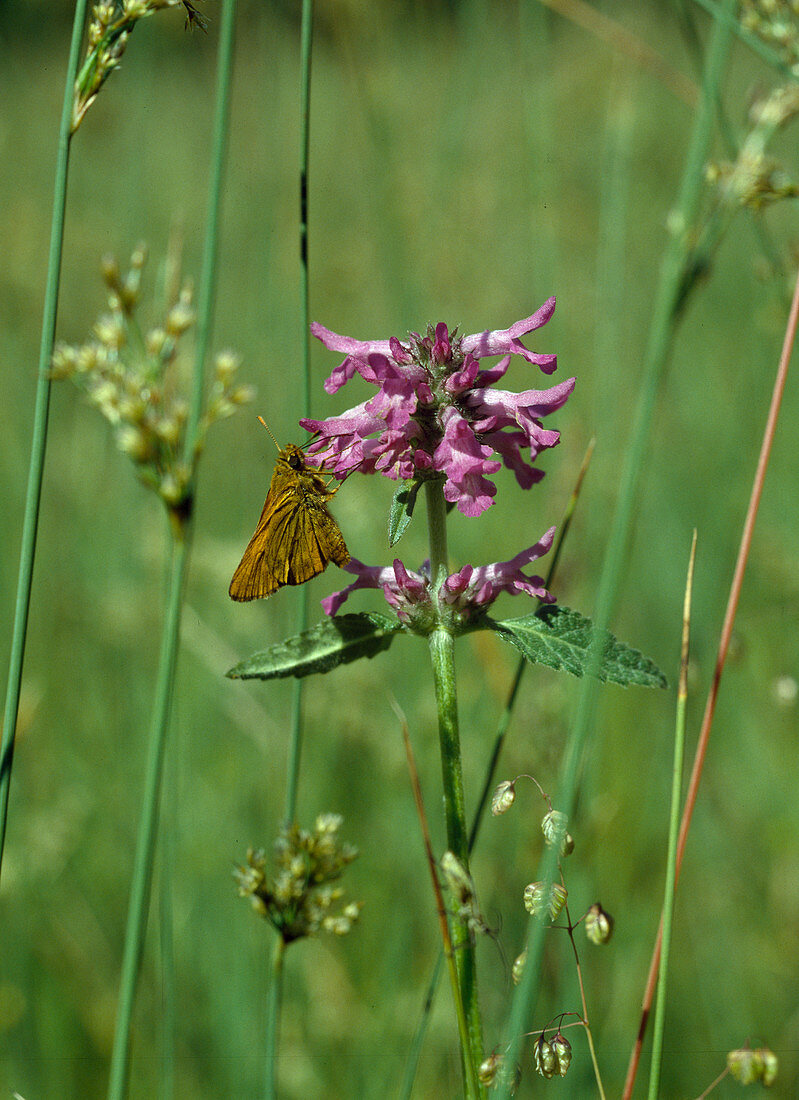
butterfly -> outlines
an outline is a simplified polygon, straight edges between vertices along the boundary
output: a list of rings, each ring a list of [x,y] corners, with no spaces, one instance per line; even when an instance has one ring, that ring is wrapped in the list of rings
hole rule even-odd
[[[338,488],[332,490],[319,470],[308,466],[300,446],[290,444],[279,450],[279,454],[259,523],[230,582],[229,595],[235,601],[246,601],[269,596],[285,585],[300,585],[323,572],[331,560],[342,567],[351,560],[343,535],[326,505]]]

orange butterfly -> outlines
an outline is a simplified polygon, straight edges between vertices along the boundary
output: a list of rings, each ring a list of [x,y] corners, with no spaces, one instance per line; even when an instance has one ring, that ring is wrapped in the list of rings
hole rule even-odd
[[[338,488],[331,490],[319,470],[308,466],[301,448],[290,443],[280,451],[259,522],[230,583],[229,594],[233,600],[246,601],[269,596],[282,586],[302,584],[323,572],[331,560],[342,567],[351,559],[343,535],[326,505]]]

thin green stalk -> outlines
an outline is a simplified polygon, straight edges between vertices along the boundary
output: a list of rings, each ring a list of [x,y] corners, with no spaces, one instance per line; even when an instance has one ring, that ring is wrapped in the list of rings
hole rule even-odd
[[[87,4],[87,0],[76,1],[58,140],[50,242],[41,335],[30,460],[20,553],[20,560],[0,751],[0,871],[3,857],[11,776],[27,629],[47,435],[50,393],[50,364],[54,342],[58,302],[70,146],[73,97]]]
[[[211,335],[218,278],[219,223],[228,145],[236,6],[236,0],[223,0],[217,55],[217,71],[208,203],[206,218],[202,265],[197,298],[197,321],[194,369],[187,427],[184,459],[189,466],[193,465],[203,404],[205,367]]]
[[[728,26],[716,21],[709,44],[700,105],[697,112],[675,212],[671,219],[672,235],[664,255],[645,360],[642,389],[620,483],[620,493],[598,590],[596,618],[598,629],[591,660],[596,668],[600,658],[600,630],[608,624],[618,591],[624,554],[627,546],[640,475],[645,466],[644,457],[650,434],[655,397],[667,363],[674,329],[675,311],[680,297],[685,260],[690,250],[690,230],[695,221],[702,184],[703,168],[710,144],[713,106],[729,52],[731,34]],[[518,1060],[525,1023],[534,1008],[539,982],[546,925],[532,917],[528,941],[528,959],[521,982],[515,993],[506,1033],[508,1062],[512,1065]],[[570,818],[574,808],[580,763],[595,709],[598,682],[588,674],[581,682],[575,722],[568,742],[556,806]],[[538,877],[550,883],[556,871],[557,851],[553,848],[546,851]],[[511,1081],[505,1078],[497,1094],[497,1100],[507,1100]],[[726,9],[732,11],[735,0],[727,0]]]
[[[303,0],[301,30],[301,67],[300,90],[301,128],[300,169],[300,273],[302,371],[302,408],[304,417],[311,417],[311,385],[309,331],[308,214],[308,181],[310,138],[310,101],[313,30],[313,0]],[[304,679],[295,679],[293,689],[286,803],[286,821],[290,824],[295,818],[300,769],[303,728],[302,708],[304,689]],[[298,594],[297,633],[303,633],[308,627],[309,616],[308,591],[303,587]]]
[[[469,868],[467,832],[458,722],[454,657],[454,637],[443,628],[438,628],[429,637],[438,714],[443,790],[448,847],[468,872]],[[471,1099],[475,1095],[470,1087],[471,1070],[482,1062],[482,1030],[477,989],[475,949],[466,917],[458,913],[453,916],[451,936],[461,998],[466,1016],[470,1049],[462,1049],[466,1094]]]
[[[686,586],[684,605],[681,660],[675,729],[675,738],[667,861],[662,920],[661,950],[650,1069],[648,1100],[657,1100],[659,1088],[663,1043],[668,969],[676,883],[677,848],[680,820],[680,806],[684,756],[690,626],[691,597],[697,535],[694,530]]]
[[[279,1042],[282,1003],[285,950],[285,942],[278,932],[274,937],[270,979],[267,998],[265,1085],[265,1096],[270,1100],[274,1100],[277,1095],[276,1085],[277,1069],[277,1053]]]
[[[146,932],[158,826],[165,745],[169,723],[179,643],[181,611],[190,551],[192,495],[183,509],[169,511],[172,552],[167,606],[163,629],[143,795],[124,946],[119,1003],[109,1081],[108,1100],[123,1100],[128,1091],[132,1015]],[[218,266],[219,213],[227,146],[235,9],[235,0],[224,0],[218,51],[217,78],[208,207],[205,232],[203,263],[198,301],[198,330],[184,458],[193,469],[197,458],[197,442],[202,405],[205,362],[210,337]],[[168,965],[163,979],[168,986],[175,982]],[[167,871],[163,887],[165,891],[171,890],[171,877]],[[167,910],[171,909],[171,897],[167,902]],[[174,1001],[174,991],[167,999]]]
[[[442,482],[431,480],[424,483],[425,487],[427,510],[428,536],[430,552],[430,575],[434,589],[440,584],[442,579],[439,574],[443,571],[445,577],[448,570],[447,531],[446,526],[446,509],[442,491]]]
[[[138,833],[125,938],[119,1001],[108,1093],[109,1100],[123,1100],[128,1089],[131,1021],[145,938],[157,831],[164,751],[169,718],[178,650],[180,621],[189,544],[185,527],[180,533],[175,522],[170,527],[172,534],[172,552],[167,609],[163,626],[158,672]]]
[[[300,261],[300,315],[302,358],[301,382],[302,392],[302,413],[304,417],[311,417],[311,384],[309,326],[310,320],[308,254],[308,174],[309,170],[311,66],[313,38],[313,0],[303,0],[301,26],[300,112],[300,177],[299,181],[300,219],[299,257]],[[278,1044],[283,996],[283,946],[279,936],[274,948],[273,965],[269,990],[265,1041],[266,1045],[266,1063],[265,1098],[272,1100],[276,1095]],[[292,692],[291,725],[288,755],[285,821],[289,825],[296,819],[303,736],[303,702],[305,686],[304,679],[294,679]],[[297,633],[301,634],[308,628],[309,616],[308,588],[302,587],[297,596]]]
[[[799,324],[799,274],[796,280],[781,353],[743,529],[720,636],[713,678],[708,694],[687,789],[678,839],[675,878],[679,876],[708,747],[721,680],[728,653],[766,473],[777,426],[780,409]],[[661,942],[659,932],[654,946],[643,999],[638,1032],[630,1059],[622,1100],[631,1100],[642,1046],[654,994]]]
[[[161,814],[162,826],[160,830],[161,842],[160,852],[159,927],[161,986],[160,997],[162,1007],[159,1100],[173,1100],[175,1093],[175,1073],[178,1025],[177,994],[175,974],[174,913],[172,884],[177,865],[179,762],[174,739],[165,749],[165,794]]]

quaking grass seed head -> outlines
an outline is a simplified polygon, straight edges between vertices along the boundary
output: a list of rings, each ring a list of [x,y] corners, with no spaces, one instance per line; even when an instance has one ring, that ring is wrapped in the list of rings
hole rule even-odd
[[[545,882],[534,882],[525,887],[523,898],[524,905],[529,915],[542,917],[547,914],[552,922],[556,920],[567,901],[567,889],[559,883],[551,883],[548,888]]]
[[[604,945],[612,938],[614,923],[613,917],[603,909],[599,903],[594,903],[587,912],[584,922],[585,932],[589,941],[597,945]]]

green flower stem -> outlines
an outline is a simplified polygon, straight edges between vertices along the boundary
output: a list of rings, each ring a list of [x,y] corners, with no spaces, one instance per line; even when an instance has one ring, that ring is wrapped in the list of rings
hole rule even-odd
[[[163,627],[159,663],[142,801],[124,947],[119,1003],[111,1065],[108,1095],[109,1100],[122,1100],[127,1095],[132,1014],[145,937],[156,841],[165,744],[170,712],[178,649],[181,612],[189,546],[185,524],[176,519],[169,527],[173,536],[168,599]]]
[[[686,289],[683,280],[686,259],[690,253],[691,228],[695,222],[703,180],[703,168],[711,142],[714,105],[729,51],[731,34],[729,26],[716,21],[709,43],[703,82],[703,94],[696,116],[675,212],[672,217],[672,233],[663,260],[646,354],[642,389],[620,483],[619,499],[599,587],[595,620],[597,643],[591,658],[598,664],[600,657],[599,639],[611,616],[620,583],[622,563],[631,528],[636,496],[650,433],[655,400],[671,347],[677,308]],[[514,997],[506,1034],[508,1063],[512,1065],[518,1060],[524,1027],[536,1004],[546,923],[532,918],[530,924],[527,965]],[[597,691],[595,678],[587,674],[582,680],[575,722],[568,744],[556,804],[568,816],[572,815],[580,763],[593,717]],[[557,851],[554,847],[546,851],[538,876],[542,881],[551,882],[556,872]],[[496,1100],[509,1100],[510,1080],[501,1083]],[[725,11],[732,12],[735,0],[726,0]]]
[[[275,1100],[277,1093],[277,1054],[279,1039],[282,1003],[285,948],[285,942],[279,932],[274,939],[270,980],[268,989],[266,1033],[265,1094],[266,1100]]]
[[[68,172],[73,91],[78,65],[87,0],[76,1],[58,141],[49,254],[41,334],[31,451],[20,554],[18,581],[0,752],[0,870],[2,866],[11,774],[28,619],[46,445],[50,394],[49,367],[53,349],[57,312]]]
[[[437,704],[445,813],[448,847],[469,872],[469,847],[466,820],[458,720],[453,637],[445,627],[439,626],[429,635],[429,641]],[[465,1011],[471,1049],[462,1051],[467,1097],[472,1095],[470,1080],[473,1075],[466,1070],[467,1061],[476,1068],[482,1060],[482,1030],[477,989],[474,946],[466,918],[457,914],[452,920],[452,943],[460,986],[460,995]],[[434,591],[441,585],[447,570],[446,510],[441,481],[427,481],[426,486],[431,569]]]
[[[469,854],[473,853],[485,809],[489,802],[495,781],[496,770],[512,715],[517,695],[527,664],[526,659],[522,657],[519,662],[505,706],[499,720],[491,755],[485,774],[483,787],[469,833]],[[437,959],[429,984],[421,1017],[407,1061],[399,1100],[409,1100],[421,1054],[422,1045],[441,971],[443,960],[443,952]],[[560,524],[557,538],[552,553],[544,587],[550,590],[566,536],[569,530],[585,476],[589,467],[595,444],[593,437],[586,451],[580,470]]]
[[[445,577],[448,572],[448,562],[446,516],[446,504],[444,500],[441,481],[435,480],[429,480],[424,483],[426,496],[429,544],[430,552],[430,574],[433,588],[437,589],[443,578],[438,575],[443,568]]]
[[[434,677],[438,716],[444,799],[448,846],[468,872],[468,836],[466,822],[457,710],[454,658],[454,639],[448,631],[440,627],[431,633],[429,641]],[[466,918],[457,913],[451,920],[451,935],[460,986],[460,994],[466,1015],[471,1049],[462,1051],[464,1062],[471,1061],[472,1066],[479,1066],[482,1059],[482,1032],[477,991],[474,947]],[[469,1073],[465,1078],[468,1090]]]

